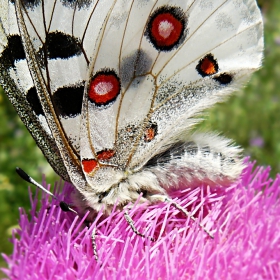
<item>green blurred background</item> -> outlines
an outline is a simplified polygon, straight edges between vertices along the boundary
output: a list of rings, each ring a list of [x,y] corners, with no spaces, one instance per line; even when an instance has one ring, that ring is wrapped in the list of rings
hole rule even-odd
[[[263,68],[254,74],[246,88],[231,98],[228,102],[215,106],[201,125],[203,130],[214,130],[220,132],[227,137],[235,140],[237,144],[245,148],[245,155],[250,155],[252,159],[257,160],[258,165],[272,166],[271,177],[280,171],[280,46],[280,0],[258,0],[264,16],[265,28],[265,51]],[[13,108],[2,90],[0,88],[0,222],[0,251],[10,255],[13,246],[8,242],[12,229],[17,226],[19,214],[18,208],[23,206],[28,213],[30,206],[27,188],[28,184],[18,177],[14,170],[16,166],[21,167],[40,183],[42,179],[42,172],[46,175],[48,183],[53,183],[59,179],[48,164],[32,138],[17,116]],[[0,268],[5,264],[0,260]]]

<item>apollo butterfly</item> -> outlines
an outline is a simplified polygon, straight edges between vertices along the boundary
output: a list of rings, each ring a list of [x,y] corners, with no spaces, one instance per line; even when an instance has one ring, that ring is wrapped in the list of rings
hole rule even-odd
[[[32,0],[1,0],[0,23],[0,82],[19,115],[52,167],[63,179],[72,183],[77,191],[75,206],[83,213],[90,209],[92,218],[101,208],[109,214],[115,204],[121,209],[129,203],[134,203],[142,192],[141,202],[152,203],[168,199],[171,186],[205,184],[226,186],[240,175],[243,165],[240,155],[241,149],[232,145],[231,141],[213,134],[191,133],[191,129],[198,121],[202,111],[223,100],[247,81],[249,76],[261,66],[263,46],[263,24],[261,14],[255,0],[76,0]]]

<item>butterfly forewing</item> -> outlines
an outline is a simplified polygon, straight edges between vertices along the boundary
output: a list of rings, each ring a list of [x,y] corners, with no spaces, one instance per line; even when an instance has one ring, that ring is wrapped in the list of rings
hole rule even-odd
[[[31,7],[20,2],[17,3],[17,15],[26,51],[29,56],[29,66],[44,110],[52,133],[56,135],[57,144],[69,174],[71,174],[71,181],[78,187],[83,188],[85,184],[81,170],[79,157],[80,145],[80,117],[82,105],[84,86],[85,81],[88,77],[88,63],[93,50],[95,46],[95,41],[99,31],[98,25],[92,28],[92,20],[98,11],[100,23],[102,21],[102,12],[100,16],[102,5],[97,8],[97,3],[86,3],[78,2],[71,4],[71,3],[55,1],[51,2],[47,0],[47,3],[39,2],[35,5]],[[87,38],[90,36],[91,42]]]
[[[69,177],[55,141],[48,126],[43,110],[41,106],[30,74],[18,28],[14,4],[8,1],[3,0],[1,3],[1,9],[0,13],[1,25],[0,35],[1,41],[0,66],[0,76],[1,82],[11,102],[15,108],[23,122],[31,133],[37,144],[55,171],[64,179],[70,181]]]
[[[29,33],[36,35],[32,31],[35,27],[34,23],[31,20],[32,16],[29,15],[34,11],[36,14],[36,18],[40,10],[40,4],[36,5],[36,7],[31,9],[27,9],[28,6],[21,2],[16,2],[15,4],[16,12],[19,28],[25,51],[30,72],[35,85],[38,96],[52,134],[55,135],[55,140],[68,174],[71,174],[71,180],[76,186],[80,188],[84,186],[84,182],[83,175],[80,168],[80,164],[78,156],[72,145],[71,141],[69,141],[61,123],[60,118],[56,104],[52,102],[54,98],[50,81],[50,74],[51,70],[48,63],[49,51],[49,44],[44,46],[44,40],[40,36],[33,38]],[[42,46],[37,50],[37,44],[33,44],[34,40],[36,42],[38,40],[42,41]],[[45,37],[46,43],[48,38],[47,39],[48,34],[46,33]]]

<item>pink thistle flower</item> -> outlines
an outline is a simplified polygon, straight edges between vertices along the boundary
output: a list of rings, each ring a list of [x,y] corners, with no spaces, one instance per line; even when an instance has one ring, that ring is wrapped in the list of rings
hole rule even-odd
[[[40,211],[36,213],[37,195],[33,200],[30,192],[31,207],[30,220],[24,210],[20,209],[20,229],[14,230],[12,241],[14,248],[12,256],[3,255],[8,265],[8,269],[1,269],[11,279],[171,279],[278,279],[280,274],[280,175],[274,180],[269,179],[269,168],[258,167],[253,171],[254,163],[248,163],[239,182],[227,188],[215,188],[200,187],[190,190],[177,191],[172,194],[172,198],[196,217],[204,227],[213,233],[214,240],[204,232],[199,224],[186,217],[173,206],[167,203],[161,203],[147,207],[135,206],[129,211],[137,229],[155,238],[155,242],[134,234],[125,220],[123,212],[115,211],[108,217],[103,217],[101,211],[89,229],[84,222],[86,218],[80,219],[75,214],[62,212],[57,201],[49,199],[48,195],[43,195]],[[72,186],[66,183],[59,198],[69,202],[69,195],[73,190]],[[96,242],[99,259],[95,260],[93,252],[91,236],[94,228],[96,232]]]

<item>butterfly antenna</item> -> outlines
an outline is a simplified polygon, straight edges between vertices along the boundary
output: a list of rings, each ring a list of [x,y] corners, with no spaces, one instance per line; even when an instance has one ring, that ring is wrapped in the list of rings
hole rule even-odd
[[[177,209],[191,219],[196,222],[197,222],[197,220],[192,214],[187,211],[180,205],[171,199],[167,197],[166,196],[165,201],[175,206],[176,210]],[[214,237],[200,222],[199,225],[205,232],[206,233],[213,239],[214,239]]]
[[[54,199],[59,201],[59,199],[52,193],[36,181],[20,168],[18,167],[16,167],[16,171],[19,176],[24,180],[34,185],[40,189],[44,192],[50,195]],[[66,212],[70,211],[78,215],[78,214],[75,210],[70,207],[70,205],[63,201],[60,201],[59,205],[62,210],[62,211]]]
[[[134,223],[134,222],[131,217],[130,217],[127,209],[125,209],[124,214],[124,216],[127,222],[130,226],[132,230],[135,234],[146,238],[146,236],[138,231],[135,226]],[[148,237],[151,241],[155,241],[153,237]]]

